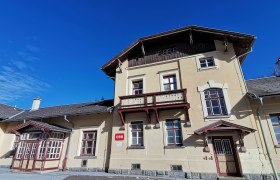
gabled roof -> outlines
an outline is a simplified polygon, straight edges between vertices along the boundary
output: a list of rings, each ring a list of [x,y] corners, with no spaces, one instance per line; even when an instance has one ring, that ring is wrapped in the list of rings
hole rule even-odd
[[[40,108],[37,110],[27,110],[9,119],[5,120],[3,122],[12,121],[34,120],[35,120],[47,118],[58,117],[66,115],[74,115],[91,114],[96,113],[109,112],[110,110],[109,108],[113,106],[113,100],[106,100],[102,101],[96,102],[91,102],[75,104],[56,106],[48,107],[44,108]]]
[[[185,27],[176,29],[148,36],[140,38],[126,48],[113,58],[106,63],[101,68],[108,76],[112,76],[115,71],[117,64],[118,66],[118,61],[124,61],[128,53],[138,46],[141,46],[143,42],[144,43],[149,41],[153,41],[164,38],[168,36],[177,35],[181,33],[184,33],[192,31],[193,32],[199,32],[207,35],[210,36],[215,39],[224,41],[226,39],[230,42],[234,43],[234,46],[237,57],[238,56],[245,53],[245,52],[249,51],[253,44],[256,36],[235,32],[229,31],[210,28],[197,26],[187,26]],[[246,56],[244,56],[240,58],[240,62],[242,63]],[[183,36],[187,38],[187,35]]]
[[[0,104],[0,120],[5,119],[6,119],[19,113],[24,110],[17,108],[3,104]]]
[[[195,134],[199,135],[205,133],[219,131],[241,131],[247,134],[257,131],[254,129],[239,125],[232,123],[231,123],[227,121],[219,120],[221,121],[218,121],[208,125],[196,130],[195,133]]]
[[[64,132],[66,133],[71,132],[71,129],[64,128],[53,125],[47,123],[35,121],[29,120],[31,121],[28,121],[19,125],[12,129],[11,129],[8,131],[9,133],[20,134],[19,131],[29,126],[33,126],[37,128],[42,131],[46,132],[53,131],[60,132]]]
[[[273,76],[271,77],[267,77],[255,79],[250,80],[246,80],[246,82],[249,94],[250,93],[252,93],[260,97],[269,96],[280,95],[280,77]]]

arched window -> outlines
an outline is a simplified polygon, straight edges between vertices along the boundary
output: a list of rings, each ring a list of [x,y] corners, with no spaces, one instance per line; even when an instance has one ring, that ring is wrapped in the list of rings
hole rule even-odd
[[[222,89],[218,88],[211,88],[204,90],[204,96],[207,109],[208,115],[208,116],[227,115],[229,115],[228,114],[224,97]]]

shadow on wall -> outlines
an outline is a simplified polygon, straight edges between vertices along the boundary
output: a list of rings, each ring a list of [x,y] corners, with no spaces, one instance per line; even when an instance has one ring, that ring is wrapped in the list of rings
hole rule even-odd
[[[238,120],[245,118],[250,115],[254,113],[253,112],[251,108],[247,106],[246,100],[247,102],[248,98],[245,94],[232,108],[231,110],[231,114],[235,115]]]
[[[4,159],[13,157],[15,154],[16,150],[14,149],[12,150],[10,150],[6,153],[0,157],[1,159],[5,158]]]
[[[191,135],[187,138],[183,140],[183,145],[187,147],[187,146],[191,146],[196,148],[199,147],[203,147],[205,146],[203,141],[203,137],[204,136],[200,135],[193,134]]]

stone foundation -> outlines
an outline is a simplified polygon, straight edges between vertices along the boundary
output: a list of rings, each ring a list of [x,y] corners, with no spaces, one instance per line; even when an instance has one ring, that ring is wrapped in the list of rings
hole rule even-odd
[[[127,175],[138,175],[156,177],[167,177],[176,178],[195,179],[212,180],[216,180],[219,179],[217,175],[218,174],[210,173],[199,173],[191,172],[173,171],[169,171],[149,170],[139,170],[121,169],[110,169],[109,168],[108,173],[114,174]],[[274,176],[271,174],[246,174],[242,177],[240,177],[236,178],[236,179],[253,180],[274,180]],[[226,177],[226,179],[230,179],[229,177]],[[233,176],[232,180],[233,179],[235,179]]]

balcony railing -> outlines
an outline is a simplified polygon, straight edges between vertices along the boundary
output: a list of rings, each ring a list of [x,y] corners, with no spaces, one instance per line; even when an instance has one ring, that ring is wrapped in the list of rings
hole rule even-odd
[[[163,106],[182,104],[187,103],[186,93],[186,89],[181,89],[179,90],[167,91],[152,93],[141,94],[137,95],[121,96],[120,97],[120,105],[119,109],[139,108],[145,108]]]

